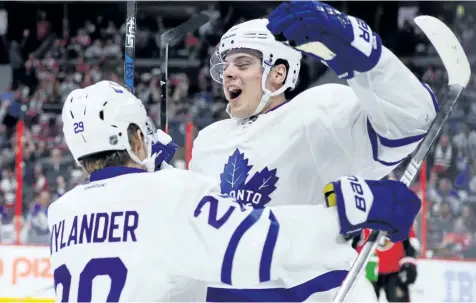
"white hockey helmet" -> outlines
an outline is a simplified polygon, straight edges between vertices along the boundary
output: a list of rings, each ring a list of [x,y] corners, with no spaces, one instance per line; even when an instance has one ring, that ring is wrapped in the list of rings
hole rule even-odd
[[[102,81],[82,89],[77,89],[71,92],[66,99],[62,110],[63,130],[65,140],[74,158],[78,162],[86,156],[107,151],[127,151],[132,160],[136,163],[146,165],[145,161],[140,161],[131,149],[127,131],[130,124],[136,124],[144,135],[144,139],[147,146],[148,160],[151,156],[151,146],[158,140],[154,123],[147,115],[146,110],[142,102],[126,89],[115,82],[107,81]]]
[[[277,41],[274,36],[267,28],[268,19],[254,19],[234,26],[223,35],[211,59],[210,75],[217,82],[223,84],[224,61],[227,53],[231,50],[236,49],[252,49],[261,52],[263,57],[262,64],[263,69],[262,84],[262,89],[264,93],[259,104],[254,112],[250,116],[255,115],[262,111],[268,102],[270,97],[278,95],[284,92],[287,88],[294,89],[297,82],[301,64],[302,54],[285,43]],[[266,80],[269,73],[274,64],[279,58],[288,62],[289,67],[284,85],[279,90],[272,92],[266,88]],[[227,110],[228,114],[233,118],[228,105]]]

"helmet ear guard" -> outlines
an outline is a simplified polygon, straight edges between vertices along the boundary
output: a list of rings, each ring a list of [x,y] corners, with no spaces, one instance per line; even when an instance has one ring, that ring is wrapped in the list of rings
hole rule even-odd
[[[255,111],[250,116],[260,113],[267,104],[270,98],[284,93],[288,89],[294,89],[297,83],[301,62],[302,54],[285,43],[278,41],[274,35],[267,29],[268,19],[255,19],[234,26],[224,34],[222,38],[210,60],[210,73],[213,79],[217,82],[223,84],[223,74],[226,54],[231,50],[240,48],[258,50],[263,55],[262,64],[263,69],[262,84],[263,96]],[[278,59],[286,61],[288,65],[287,75],[283,86],[276,91],[272,92],[266,88],[266,81],[270,71]],[[233,118],[228,106],[227,111],[232,118]]]

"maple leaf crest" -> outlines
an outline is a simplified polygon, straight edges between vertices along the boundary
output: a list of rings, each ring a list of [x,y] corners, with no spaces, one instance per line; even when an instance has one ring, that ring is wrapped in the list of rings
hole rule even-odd
[[[260,171],[257,172],[247,181],[249,173],[253,166],[248,164],[249,160],[245,158],[244,153],[240,153],[239,149],[236,149],[232,155],[228,158],[228,162],[224,166],[224,172],[220,175],[221,185],[221,194],[231,194],[240,204],[247,205],[251,205],[254,207],[262,207],[272,200],[270,196],[276,189],[276,184],[279,179],[277,176],[277,169],[270,170],[266,167]]]
[[[259,200],[259,206],[263,206],[272,200],[270,196],[273,191],[276,190],[276,184],[279,179],[277,176],[277,169],[270,170],[266,167],[260,171],[255,173],[251,179],[245,184],[243,189],[257,193],[259,193],[261,196]]]
[[[245,182],[252,167],[252,165],[248,165],[248,159],[244,158],[244,153],[240,153],[239,149],[236,149],[232,155],[228,158],[228,162],[224,165],[224,169],[222,174],[220,174],[220,178],[221,182],[220,184],[221,188],[221,193],[227,194],[234,190],[240,189]]]

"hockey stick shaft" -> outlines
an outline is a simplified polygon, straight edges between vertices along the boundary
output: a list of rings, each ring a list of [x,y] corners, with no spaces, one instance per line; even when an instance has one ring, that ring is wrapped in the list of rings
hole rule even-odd
[[[178,26],[167,31],[161,35],[161,41],[164,42],[170,46],[174,46],[179,43],[184,36],[188,33],[194,31],[209,21],[210,21],[210,17],[204,13],[200,13],[195,15],[183,23]]]
[[[168,131],[167,99],[168,97],[168,57],[169,47],[176,45],[187,33],[194,31],[209,21],[210,19],[208,15],[203,13],[199,13],[177,27],[167,31],[161,35],[160,54],[160,97],[161,95],[160,104],[160,129],[167,133]]]
[[[164,46],[165,41],[161,41],[160,54],[161,61],[160,68],[160,127],[161,130],[167,133],[168,131],[167,109],[168,87],[168,50],[169,46],[167,42]]]
[[[445,67],[448,75],[448,91],[440,104],[440,109],[432,123],[425,137],[415,152],[400,181],[409,186],[416,176],[423,162],[440,133],[445,122],[446,122],[461,94],[464,90],[468,83],[471,75],[471,68],[467,57],[460,43],[452,31],[442,22],[438,19],[430,16],[420,16],[415,18],[415,22],[425,34],[435,48]],[[372,231],[367,241],[353,265],[333,302],[344,302],[356,284],[372,254],[386,233],[376,231]]]
[[[124,84],[127,89],[132,93],[134,93],[134,84],[135,62],[135,44],[136,22],[136,17],[137,5],[136,1],[127,1],[126,24],[125,42],[124,73]]]
[[[400,181],[409,186],[417,175],[420,167],[440,133],[443,126],[464,89],[461,85],[451,85],[447,95],[442,100],[443,105],[431,125],[427,134],[419,146],[414,156],[408,165]],[[381,241],[386,236],[385,232],[381,232],[374,230],[371,233],[353,265],[350,270],[333,302],[345,302],[362,273],[371,256]]]

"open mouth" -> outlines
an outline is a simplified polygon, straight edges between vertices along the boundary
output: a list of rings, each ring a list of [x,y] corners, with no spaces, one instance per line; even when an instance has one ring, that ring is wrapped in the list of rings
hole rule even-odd
[[[230,88],[229,91],[228,90],[231,100],[237,99],[242,93],[242,90],[240,88],[234,87],[235,88]]]

